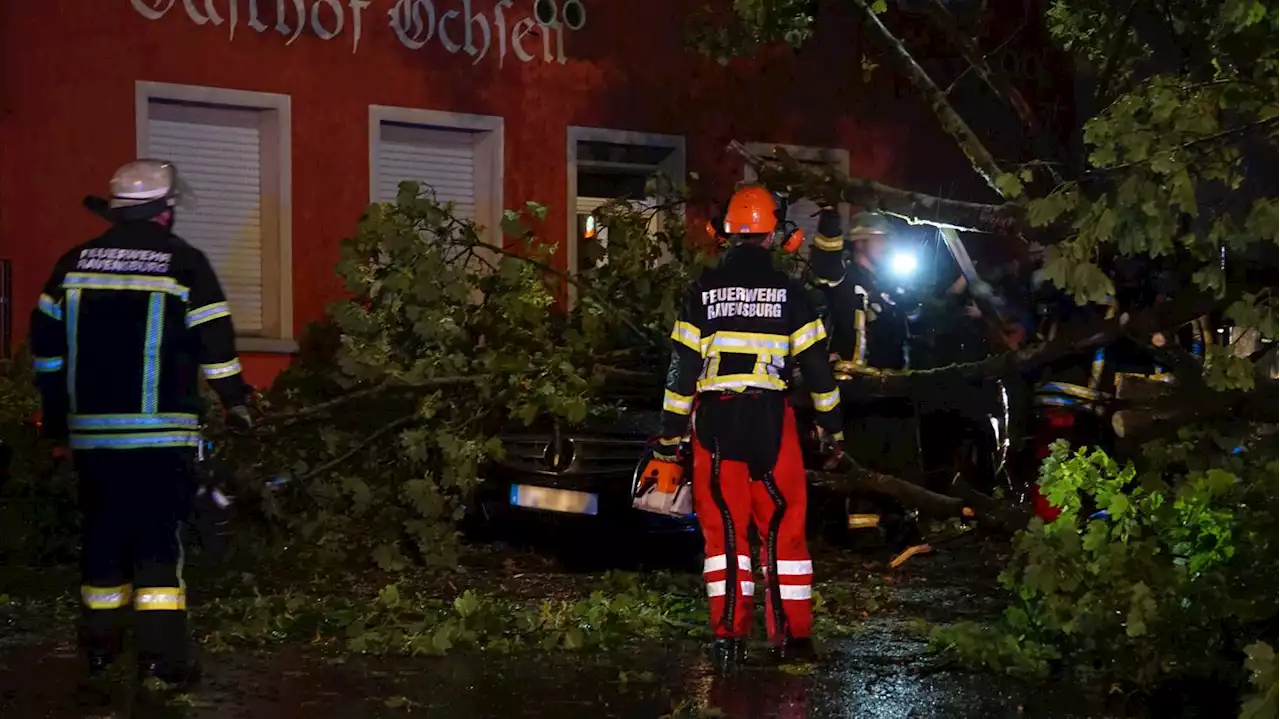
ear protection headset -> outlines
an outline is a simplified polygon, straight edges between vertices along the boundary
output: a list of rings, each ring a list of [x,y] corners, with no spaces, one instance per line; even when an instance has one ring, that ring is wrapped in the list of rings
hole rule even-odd
[[[803,244],[804,238],[804,231],[795,223],[786,218],[788,203],[786,196],[773,191],[776,208],[774,213],[777,220],[776,229],[771,233],[773,242],[788,254],[797,252]],[[724,217],[727,213],[728,200],[721,204],[717,213],[706,225],[706,230],[709,236],[715,238],[721,236],[717,229],[724,226]]]

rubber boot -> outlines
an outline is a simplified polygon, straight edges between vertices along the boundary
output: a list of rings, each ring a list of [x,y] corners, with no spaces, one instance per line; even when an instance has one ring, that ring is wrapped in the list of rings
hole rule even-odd
[[[714,670],[720,674],[726,674],[734,672],[745,663],[745,640],[738,638],[718,638],[713,641],[711,648],[711,659]]]
[[[108,651],[94,650],[86,650],[85,655],[84,673],[77,684],[76,691],[76,699],[81,706],[88,707],[94,707],[103,706],[110,702],[111,694],[111,677],[107,674],[117,658],[116,654]]]
[[[190,691],[198,685],[202,675],[202,667],[193,652],[186,661],[174,662],[151,656],[139,656],[138,667],[138,682],[141,689],[154,693],[180,693]]]
[[[775,647],[772,651],[773,658],[780,664],[797,664],[816,663],[820,657],[811,639],[806,637],[786,640],[781,646]]]

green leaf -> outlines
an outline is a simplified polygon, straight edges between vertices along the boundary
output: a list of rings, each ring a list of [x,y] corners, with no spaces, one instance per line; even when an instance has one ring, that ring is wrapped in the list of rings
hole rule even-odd
[[[1024,186],[1015,173],[1005,173],[998,176],[994,179],[994,184],[997,190],[1005,197],[1010,199],[1020,197],[1024,192]]]
[[[379,592],[378,600],[380,604],[389,607],[393,607],[399,604],[400,600],[400,596],[398,586],[394,584],[390,584],[383,587]]]
[[[454,600],[454,605],[455,611],[463,618],[474,615],[480,607],[480,602],[477,596],[473,590],[468,590]]]

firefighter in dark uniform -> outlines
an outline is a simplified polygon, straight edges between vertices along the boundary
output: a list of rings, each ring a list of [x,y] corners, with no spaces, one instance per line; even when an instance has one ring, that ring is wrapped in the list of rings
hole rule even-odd
[[[119,655],[128,607],[134,608],[134,628],[140,675],[182,685],[197,678],[194,658],[188,656],[183,551],[179,528],[191,505],[195,482],[193,464],[198,443],[199,379],[204,376],[227,408],[230,426],[248,427],[247,388],[241,377],[229,305],[206,255],[173,234],[174,215],[184,190],[173,164],[142,159],[123,166],[111,179],[107,216],[114,224],[101,236],[72,249],[57,262],[33,313],[30,336],[43,408],[43,429],[52,439],[68,441],[79,476],[83,517],[81,646],[87,652],[90,676],[97,675]]]
[[[786,659],[812,655],[811,625],[812,564],[805,539],[807,486],[796,419],[787,394],[792,370],[798,367],[812,398],[818,424],[835,463],[840,456],[841,426],[838,392],[827,357],[827,334],[801,283],[773,267],[772,244],[797,238],[798,230],[780,219],[777,199],[764,188],[752,186],[735,192],[723,213],[718,234],[734,243],[716,266],[704,272],[685,295],[672,335],[674,348],[664,396],[662,447],[677,448],[692,429],[694,506],[705,539],[704,573],[716,641],[714,655],[720,667],[732,666],[742,657],[744,641],[752,626],[755,588],[747,531],[753,522],[762,539],[767,631],[776,653]]]
[[[839,214],[833,207],[824,207],[821,213],[810,257],[811,270],[826,299],[828,323],[832,337],[830,360],[834,363],[836,379],[842,381],[881,370],[904,370],[908,365],[908,311],[896,305],[892,294],[879,279],[887,263],[890,225],[879,213],[863,212],[853,216],[847,241]],[[915,451],[916,423],[912,403],[896,398],[845,398],[846,427],[851,438],[846,446],[850,456],[868,468],[901,476],[918,472]],[[903,548],[919,541],[919,532],[899,503],[883,498],[859,498],[847,507],[851,529],[879,526],[891,547]]]

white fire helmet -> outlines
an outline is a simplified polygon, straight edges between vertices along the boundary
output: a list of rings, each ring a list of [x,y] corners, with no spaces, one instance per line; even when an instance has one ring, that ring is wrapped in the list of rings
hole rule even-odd
[[[165,207],[171,208],[180,205],[186,208],[193,208],[194,196],[189,187],[180,178],[176,166],[168,161],[153,159],[139,159],[123,165],[114,174],[110,182],[110,207],[114,209],[134,207],[164,201],[163,208],[157,204],[157,215]]]

